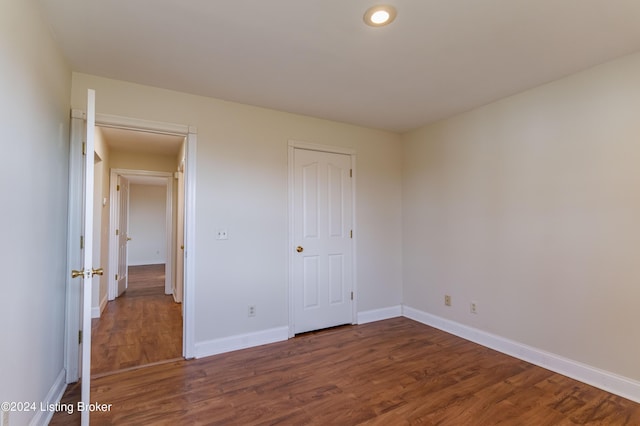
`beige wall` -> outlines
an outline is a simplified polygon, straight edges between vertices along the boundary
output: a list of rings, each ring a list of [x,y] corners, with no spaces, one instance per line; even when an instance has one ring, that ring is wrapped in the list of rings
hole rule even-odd
[[[290,139],[314,143],[354,148],[357,152],[358,290],[359,311],[400,305],[401,301],[401,156],[400,137],[395,134],[187,94],[73,73],[72,107],[82,108],[88,87],[96,89],[97,112],[151,120],[193,125],[198,127],[196,203],[195,339],[199,342],[288,325],[288,301],[287,267],[288,252],[287,191],[287,144]],[[217,228],[229,229],[229,241],[217,241],[214,234]],[[258,317],[248,318],[246,313],[248,304],[256,304]],[[116,167],[116,157],[111,156],[112,167]]]
[[[0,1],[0,137],[3,161],[0,170],[0,192],[5,198],[0,209],[0,218],[4,225],[2,254],[0,258],[1,282],[3,305],[0,311],[0,401],[42,401],[63,371],[66,280],[69,273],[66,266],[69,127],[71,73],[61,53],[54,43],[34,1]],[[37,414],[42,422],[45,413],[10,412],[8,424],[17,425],[27,424]]]
[[[166,186],[152,185],[131,184],[129,190],[129,222],[127,234],[132,238],[128,245],[128,265],[132,266],[139,265],[162,264],[167,263],[166,208],[167,190]]]
[[[127,152],[112,149],[110,152],[110,167],[116,169],[143,170],[147,171],[170,172],[175,172],[177,169],[176,164],[176,156],[174,156],[159,154]]]
[[[409,306],[636,380],[640,379],[640,342],[638,338],[640,282],[640,54],[635,54],[412,132],[403,137],[404,301]],[[447,309],[442,301],[445,293],[453,296],[453,306]],[[478,315],[469,313],[469,302],[478,302]]]

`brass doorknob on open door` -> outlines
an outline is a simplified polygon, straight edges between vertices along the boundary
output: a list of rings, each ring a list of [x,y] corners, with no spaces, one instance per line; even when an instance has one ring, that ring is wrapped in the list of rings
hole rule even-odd
[[[82,277],[86,276],[85,275],[84,271],[76,270],[72,270],[71,274],[72,278]],[[104,272],[103,268],[99,268],[95,269],[91,269],[91,276],[100,275],[101,277],[104,273]]]
[[[126,239],[127,241],[131,241],[132,239],[132,237],[127,237]]]
[[[304,249],[302,248],[304,247],[298,246],[296,249],[297,252],[299,253],[303,252]]]

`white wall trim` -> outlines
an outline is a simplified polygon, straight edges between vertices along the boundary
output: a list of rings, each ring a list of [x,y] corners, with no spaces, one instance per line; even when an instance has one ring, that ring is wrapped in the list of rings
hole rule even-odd
[[[195,357],[200,358],[223,353],[287,340],[289,328],[285,326],[249,333],[237,335],[196,343],[195,348]]]
[[[403,316],[402,315],[402,306],[400,305],[393,306],[377,309],[360,312],[357,315],[357,324],[361,325],[362,324],[384,320]]]
[[[190,126],[173,123],[159,122],[121,116],[106,114],[96,113],[96,125],[103,127],[109,127],[128,130],[143,131],[150,133],[164,134],[180,136],[186,136],[190,131]]]
[[[44,406],[56,405],[60,401],[66,388],[66,373],[65,369],[62,369],[42,402]],[[35,426],[44,426],[48,425],[54,415],[55,411],[40,410],[40,403],[36,403],[37,405],[36,415],[32,419],[29,424]]]
[[[457,336],[536,365],[628,399],[640,403],[640,382],[603,370],[536,348],[496,335],[431,314],[403,305],[403,316],[444,331]]]
[[[327,145],[311,143],[301,141],[293,140],[289,140],[287,145],[291,148],[303,149],[324,152],[341,154],[350,155],[355,155],[356,153],[355,149],[342,147]]]
[[[174,219],[173,207],[174,203],[173,189],[174,179],[173,174],[169,177],[167,177],[166,184],[165,224],[166,241],[165,258],[165,294],[170,296],[173,292],[175,257],[176,255],[173,242],[175,238],[175,233],[173,225]]]
[[[196,226],[196,170],[197,128],[189,125],[185,150],[185,164],[186,168],[184,176],[185,193],[184,208],[184,244],[185,248],[183,252],[184,257],[183,274],[183,298],[182,302],[183,314],[183,356],[188,359],[195,357],[195,282]]]

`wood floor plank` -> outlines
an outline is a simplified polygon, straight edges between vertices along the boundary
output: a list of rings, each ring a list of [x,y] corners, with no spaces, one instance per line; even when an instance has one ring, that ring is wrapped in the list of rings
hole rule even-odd
[[[92,375],[101,375],[107,373],[181,357],[182,353],[182,324],[181,305],[174,302],[172,296],[164,294],[165,278],[164,265],[129,266],[129,281],[127,290],[122,296],[108,303],[100,318],[92,320]]]
[[[640,405],[630,401],[405,318],[396,318],[358,326],[347,326],[302,335],[286,341],[191,361],[180,361],[98,378],[92,381],[92,401],[114,404],[111,412],[91,414],[92,425],[198,424],[207,425],[412,425],[636,425],[640,424]],[[59,412],[51,424],[76,424],[73,417]],[[79,389],[73,387],[65,395],[66,400],[72,400]]]

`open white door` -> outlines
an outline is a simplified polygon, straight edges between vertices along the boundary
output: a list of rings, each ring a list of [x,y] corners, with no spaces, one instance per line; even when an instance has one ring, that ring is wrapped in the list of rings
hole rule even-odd
[[[128,234],[129,210],[129,182],[124,176],[118,175],[117,191],[118,193],[118,228],[116,231],[117,236],[118,258],[117,287],[117,297],[121,296],[128,287],[128,243],[131,239]]]
[[[82,269],[72,271],[72,278],[81,278],[82,282],[81,301],[82,305],[81,344],[81,401],[84,407],[88,407],[90,402],[90,370],[91,348],[91,301],[92,277],[97,274],[102,275],[102,268],[93,269],[93,209],[94,187],[94,154],[95,108],[95,91],[89,88],[86,115],[86,143],[84,159],[84,168],[83,187],[84,191],[82,216],[84,241],[83,260]],[[81,410],[81,425],[89,425],[89,410]]]

